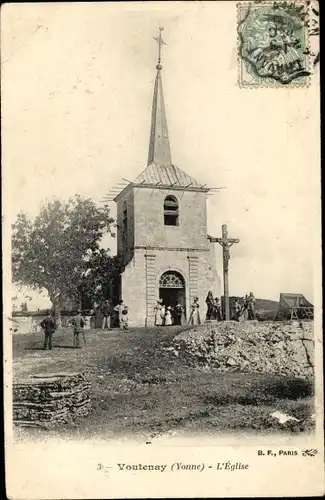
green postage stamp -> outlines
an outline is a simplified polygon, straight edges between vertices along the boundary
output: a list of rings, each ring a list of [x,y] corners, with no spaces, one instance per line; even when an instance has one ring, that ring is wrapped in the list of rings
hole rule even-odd
[[[266,2],[257,1],[237,3],[238,15],[238,52],[239,74],[239,85],[245,87],[278,86],[302,86],[309,83],[309,59],[310,53],[308,45],[308,4],[304,2]]]

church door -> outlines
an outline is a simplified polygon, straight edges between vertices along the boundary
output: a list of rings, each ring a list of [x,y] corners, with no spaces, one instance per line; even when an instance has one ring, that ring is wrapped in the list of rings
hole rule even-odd
[[[162,299],[164,305],[174,307],[178,302],[183,308],[184,312],[186,311],[185,290],[185,283],[183,278],[181,274],[175,271],[166,271],[161,277],[159,283],[159,298]]]

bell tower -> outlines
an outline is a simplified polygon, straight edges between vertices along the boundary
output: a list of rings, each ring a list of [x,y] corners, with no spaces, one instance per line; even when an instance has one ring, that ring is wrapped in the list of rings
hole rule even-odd
[[[165,43],[162,37],[163,28],[159,28],[159,34],[155,39],[158,44],[158,58],[153,93],[147,167],[113,199],[117,204],[117,240],[118,252],[123,255],[126,268],[122,275],[121,297],[129,307],[130,325],[134,314],[136,324],[149,325],[154,324],[154,307],[159,297],[171,306],[181,298],[188,317],[191,301],[198,295],[203,306],[207,292],[219,285],[214,266],[213,247],[207,237],[207,222],[206,199],[209,188],[202,184],[172,163],[164,98],[163,93],[161,51]],[[183,293],[171,291],[182,283]],[[135,302],[134,313],[130,302]]]

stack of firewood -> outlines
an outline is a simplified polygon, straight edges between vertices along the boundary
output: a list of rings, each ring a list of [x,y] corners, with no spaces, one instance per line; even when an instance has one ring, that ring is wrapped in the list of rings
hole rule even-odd
[[[70,374],[66,373],[37,375],[24,382],[13,383],[13,420],[14,424],[18,425],[38,427],[49,427],[75,421],[77,418],[85,416],[91,411],[90,384],[83,374],[77,373]]]

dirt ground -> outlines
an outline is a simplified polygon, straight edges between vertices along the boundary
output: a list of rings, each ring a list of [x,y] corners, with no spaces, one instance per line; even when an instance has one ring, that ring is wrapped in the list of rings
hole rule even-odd
[[[85,372],[91,381],[92,412],[80,421],[46,432],[46,437],[55,436],[83,439],[119,438],[123,436],[140,436],[147,440],[163,434],[202,433],[224,434],[237,432],[258,433],[299,433],[312,431],[313,425],[313,382],[304,380],[264,374],[253,374],[234,372],[223,373],[188,366],[166,349],[177,334],[185,327],[138,328],[127,331],[110,331],[93,330],[86,332],[87,346],[76,350],[72,346],[72,331],[64,328],[55,334],[53,351],[42,351],[43,334],[38,333],[13,336],[13,365],[14,381],[23,380],[33,374],[67,372]],[[44,439],[44,431],[30,428],[24,429],[16,428],[15,435],[17,440],[29,438]],[[281,411],[299,420],[281,424],[269,415],[275,411]]]

